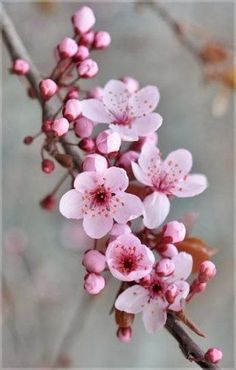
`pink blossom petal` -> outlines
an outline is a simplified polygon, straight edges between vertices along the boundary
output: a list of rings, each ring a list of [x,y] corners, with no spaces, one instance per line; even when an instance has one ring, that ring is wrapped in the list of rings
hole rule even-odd
[[[125,223],[142,215],[143,211],[143,204],[141,200],[136,196],[132,194],[126,193],[122,193],[118,195],[119,199],[122,204],[119,208],[117,206],[117,210],[114,214],[114,218],[116,222],[121,223]]]
[[[151,113],[143,117],[137,118],[133,123],[139,136],[145,136],[155,132],[162,125],[163,119],[158,113]]]
[[[161,163],[160,152],[158,148],[154,145],[149,143],[145,143],[142,148],[141,154],[139,158],[138,163],[145,173],[149,173],[148,169],[151,168],[151,169],[155,168],[155,173],[156,175],[161,173]]]
[[[82,193],[83,193],[86,191],[92,190],[98,186],[96,185],[102,184],[103,180],[102,181],[102,176],[100,173],[93,171],[86,171],[77,175],[77,176],[74,182],[74,186],[76,190]]]
[[[106,110],[104,104],[100,101],[96,99],[87,99],[82,101],[81,102],[82,112],[83,116],[84,116],[93,121],[99,123],[111,123],[112,121],[112,116],[106,112]]]
[[[59,208],[60,211],[62,215],[68,218],[77,219],[79,219],[83,217],[82,211],[81,211],[83,203],[81,194],[75,190],[70,190],[63,195],[60,201]]]
[[[111,80],[105,85],[103,95],[103,102],[105,105],[107,110],[118,116],[124,112],[126,112],[126,111],[128,104],[129,93],[127,89],[125,84],[123,82],[116,80]]]
[[[152,182],[150,178],[146,175],[138,164],[134,162],[131,163],[132,167],[133,173],[135,177],[140,183],[150,186],[152,186]]]
[[[185,280],[188,278],[192,271],[193,264],[193,260],[191,255],[185,252],[180,252],[180,253],[172,258],[172,262],[173,261],[175,265],[175,269],[174,273],[170,279],[174,281],[181,280]]]
[[[107,217],[100,215],[96,214],[94,215],[85,215],[83,221],[83,225],[84,229],[88,236],[92,238],[98,239],[103,237],[104,236],[110,231],[113,225],[113,220],[111,216],[107,216]]]
[[[115,306],[118,310],[128,312],[126,313],[131,313],[135,314],[140,313],[143,309],[148,299],[148,290],[144,288],[139,285],[135,285],[127,289],[122,293],[119,295],[115,303]]]
[[[146,304],[144,309],[143,312],[143,320],[145,328],[148,333],[153,334],[157,331],[163,328],[166,322],[167,316],[167,310],[166,312],[167,305],[166,301],[162,300],[161,298],[157,297],[156,299],[152,299]]]
[[[124,191],[128,187],[129,181],[126,171],[123,169],[115,167],[109,167],[104,173],[105,184],[106,188],[110,188],[112,192],[113,191],[115,192],[120,191]]]
[[[184,299],[188,296],[189,292],[189,284],[185,281],[176,281],[175,284],[177,287],[179,292],[178,293],[173,304],[170,305],[169,308],[170,309],[174,311],[181,311],[184,307]]]
[[[130,141],[130,142],[139,140],[138,139],[138,135],[136,129],[134,124],[133,126],[133,124],[129,126],[115,125],[113,125],[113,124],[109,126],[112,131],[117,132],[119,133],[122,139],[122,140],[126,141]]]
[[[171,152],[167,157],[163,163],[163,172],[167,173],[167,176],[166,181],[169,182],[174,182],[177,180],[182,179],[188,174],[192,167],[192,157],[191,153],[187,150],[183,149],[178,149],[178,150]]]
[[[144,217],[143,221],[145,226],[151,229],[157,228],[159,226],[163,223],[167,216],[169,212],[170,207],[170,203],[168,197],[164,194],[156,191],[144,198],[143,206],[144,204]]]
[[[208,185],[207,179],[204,175],[198,174],[190,174],[192,175],[188,175],[185,179],[179,181],[171,192],[175,195],[182,198],[195,196],[202,193],[207,187]]]
[[[145,115],[155,110],[160,98],[160,96],[158,88],[154,86],[148,86],[140,90],[135,94],[133,94],[129,100],[129,108],[131,112],[133,112],[135,117],[140,117]]]

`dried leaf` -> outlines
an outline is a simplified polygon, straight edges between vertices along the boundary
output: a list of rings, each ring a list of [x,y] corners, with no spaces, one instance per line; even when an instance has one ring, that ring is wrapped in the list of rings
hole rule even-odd
[[[182,311],[178,312],[176,312],[175,317],[182,322],[190,329],[195,333],[200,336],[203,337],[205,337],[205,334],[198,329],[196,325],[192,322],[190,318],[188,318],[186,314]]]
[[[115,309],[115,317],[116,323],[119,327],[124,328],[130,327],[132,324],[134,320],[135,315],[133,314],[122,311]]]
[[[204,62],[214,64],[219,63],[227,59],[229,55],[229,53],[226,47],[220,43],[210,42],[203,46],[203,47],[200,53],[200,56]]]

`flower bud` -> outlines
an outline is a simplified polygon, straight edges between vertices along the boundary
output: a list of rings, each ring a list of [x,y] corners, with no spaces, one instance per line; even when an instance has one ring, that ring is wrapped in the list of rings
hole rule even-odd
[[[158,254],[159,252],[162,256],[163,257],[172,258],[177,255],[178,255],[178,251],[174,244],[164,244],[162,245],[158,245],[157,248]]]
[[[22,59],[16,59],[13,63],[12,69],[12,73],[19,75],[26,75],[29,71],[30,67],[28,62]]]
[[[128,91],[132,94],[138,91],[139,89],[139,82],[135,79],[131,77],[127,76],[124,76],[121,80],[125,85]]]
[[[102,173],[107,169],[108,165],[106,158],[98,154],[88,154],[85,158],[83,164],[83,170],[86,171],[94,171]]]
[[[57,47],[59,55],[61,59],[70,58],[72,57],[76,54],[78,50],[78,46],[75,40],[71,38],[68,37],[61,41]]]
[[[88,272],[91,272],[99,274],[100,273],[104,271],[106,266],[106,259],[104,255],[100,252],[96,250],[91,249],[87,251],[86,251],[83,258],[82,263]]]
[[[201,283],[197,280],[199,279],[195,279],[192,283],[190,289],[190,293],[200,293],[204,291],[205,291],[206,287],[207,287],[207,283]]]
[[[90,294],[91,294],[95,295],[99,293],[104,289],[105,285],[105,280],[102,275],[101,275],[94,273],[90,273],[86,275],[84,281],[84,289]]]
[[[174,302],[176,297],[178,293],[178,289],[176,285],[174,284],[170,285],[169,284],[168,288],[165,293],[165,297],[169,304],[175,303]]]
[[[217,348],[213,347],[215,348],[212,348],[208,349],[204,356],[205,360],[211,363],[216,364],[222,360],[223,354],[221,350]]]
[[[64,99],[64,102],[66,102],[71,99],[79,99],[79,89],[76,87],[72,87],[67,93]]]
[[[177,243],[182,241],[183,240],[184,240],[186,234],[186,230],[184,224],[180,222],[176,221],[172,221],[163,226],[163,230],[162,228],[163,240],[166,243]]]
[[[151,274],[149,274],[147,275],[141,279],[139,280],[139,284],[142,286],[147,288],[151,286],[153,282],[153,278],[152,278]]]
[[[51,210],[55,209],[57,202],[56,203],[56,199],[53,195],[49,195],[47,196],[40,201],[40,205],[43,209],[51,211]]]
[[[93,139],[89,138],[84,138],[80,141],[79,145],[80,149],[82,149],[84,151],[88,153],[90,153],[94,152],[95,148],[95,143]]]
[[[109,131],[111,130],[105,130],[98,134],[97,138],[96,139],[96,144],[98,149],[100,153],[106,154],[115,152],[119,151],[121,144],[121,138],[119,134],[120,133]]]
[[[199,268],[199,270],[198,279],[200,283],[206,283],[216,275],[216,268],[214,264],[210,261],[207,260],[207,261],[202,262]]]
[[[105,31],[98,31],[100,32],[96,32],[95,35],[94,39],[93,46],[95,49],[104,49],[108,47],[110,45],[111,41],[111,37],[109,33]]]
[[[69,122],[73,121],[80,115],[81,111],[81,104],[79,100],[77,99],[69,99],[65,104],[65,105],[63,109],[63,114],[64,118],[66,118]]]
[[[115,223],[109,233],[110,237],[111,235],[112,239],[114,239],[121,235],[126,234],[132,233],[131,232],[131,228],[126,224],[121,224]]]
[[[132,328],[130,327],[126,328],[118,328],[117,332],[117,336],[120,341],[124,343],[127,343],[131,341],[132,337]]]
[[[92,28],[95,23],[96,19],[92,9],[86,6],[83,6],[77,10],[74,14],[72,18],[72,22],[76,33],[79,34],[83,34],[87,32]]]
[[[41,166],[42,167],[42,171],[46,173],[47,174],[49,174],[54,170],[55,166],[54,162],[52,160],[48,159],[43,159]]]
[[[80,41],[80,45],[82,45],[88,47],[88,48],[91,47],[94,41],[94,37],[95,35],[94,31],[91,31],[86,33],[82,35],[81,34]]]
[[[53,121],[49,119],[47,121],[46,119],[43,123],[41,128],[44,133],[48,133],[51,132],[52,128],[52,125]]]
[[[51,79],[46,79],[41,81],[40,80],[39,87],[41,97],[43,100],[47,100],[51,98],[54,94],[55,95],[58,89],[58,87],[56,83]]]
[[[155,269],[156,273],[160,276],[167,276],[171,275],[174,271],[175,270],[175,266],[172,260],[168,258],[163,258],[157,263]]]
[[[25,143],[23,144],[30,145],[34,140],[35,139],[31,136],[26,136],[23,141]]]
[[[85,59],[85,60],[78,64],[77,66],[77,70],[80,77],[87,78],[93,78],[98,72],[98,66],[96,62],[91,59]]]
[[[78,49],[76,53],[73,58],[73,61],[76,62],[80,62],[84,60],[89,57],[89,49],[85,46],[84,45],[80,45],[78,48]]]
[[[93,121],[92,121],[85,117],[82,116],[76,120],[74,126],[74,130],[77,137],[84,138],[89,137],[92,133],[94,125]]]
[[[59,136],[61,136],[67,133],[69,129],[69,123],[67,119],[65,118],[57,118],[59,119],[55,119],[52,125],[52,130]]]
[[[135,151],[130,150],[121,155],[118,161],[119,166],[125,169],[127,172],[131,170],[131,162],[135,162],[138,158],[139,157],[139,153]]]
[[[90,90],[89,90],[86,96],[88,98],[92,98],[100,100],[102,100],[103,96],[103,93],[104,89],[102,87],[98,86],[94,88]]]

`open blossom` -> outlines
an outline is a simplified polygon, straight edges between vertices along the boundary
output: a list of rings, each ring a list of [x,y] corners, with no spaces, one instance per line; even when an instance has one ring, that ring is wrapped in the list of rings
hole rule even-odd
[[[189,292],[189,285],[186,281],[192,270],[192,256],[184,252],[181,252],[171,260],[174,265],[174,272],[169,276],[159,276],[154,269],[148,283],[143,286],[137,284],[127,289],[122,293],[120,294],[115,303],[115,307],[119,310],[135,314],[143,312],[143,320],[145,328],[149,333],[153,333],[160,329],[165,325],[167,317],[167,309],[169,309],[177,312],[183,309],[184,302]]]
[[[106,235],[112,229],[113,223],[113,219],[117,222],[123,224],[142,215],[142,201],[136,196],[125,192],[128,186],[129,181],[125,170],[114,167],[110,167],[102,172],[87,171],[77,175],[74,184],[75,189],[73,189],[64,194],[60,202],[60,211],[65,217],[75,219],[83,219],[83,226],[85,231],[90,237],[98,239]]]
[[[120,134],[123,140],[128,141],[136,141],[139,137],[149,135],[158,129],[162,123],[162,117],[157,113],[153,113],[159,101],[159,90],[154,86],[148,86],[135,93],[130,93],[125,84],[121,81],[115,80],[111,80],[105,85],[103,93],[102,100],[92,99],[83,100],[82,105],[83,115],[98,123],[106,123],[110,125],[110,129]]]
[[[144,200],[144,225],[152,229],[157,227],[163,223],[169,212],[170,206],[169,196],[173,195],[182,198],[195,196],[203,192],[207,186],[207,180],[205,176],[200,174],[189,174],[192,166],[192,156],[190,152],[184,149],[179,149],[170,153],[163,162],[161,158],[159,149],[155,145],[149,144],[145,144],[142,149],[138,162],[138,164],[133,162],[132,165],[133,172],[137,180],[149,187],[150,187],[151,193]]]
[[[109,269],[113,276],[122,281],[131,281],[138,280],[149,274],[151,272],[155,259],[153,252],[149,248],[142,244],[138,238],[130,233],[129,233],[118,236],[114,241],[110,242],[106,251],[106,259]]]

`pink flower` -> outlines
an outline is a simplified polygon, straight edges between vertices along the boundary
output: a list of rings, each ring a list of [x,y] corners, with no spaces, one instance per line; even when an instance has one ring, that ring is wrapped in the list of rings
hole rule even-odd
[[[192,157],[190,152],[184,149],[179,149],[170,153],[164,161],[161,160],[159,149],[155,145],[145,144],[142,149],[138,162],[138,164],[133,162],[132,165],[133,172],[137,180],[149,187],[153,191],[144,200],[144,225],[152,229],[155,228],[162,224],[169,212],[170,206],[169,196],[173,195],[179,197],[189,197],[197,195],[203,192],[207,186],[207,180],[204,175],[196,174],[188,174],[192,166]]]
[[[115,303],[115,307],[119,310],[135,314],[143,312],[143,320],[145,328],[149,333],[153,333],[162,328],[165,324],[167,317],[167,309],[178,311],[182,310],[185,299],[189,292],[189,284],[185,281],[191,273],[192,267],[192,256],[184,252],[180,252],[177,256],[173,257],[172,261],[175,267],[174,273],[170,276],[166,277],[160,277],[153,271],[148,283],[143,286],[137,284],[127,289],[122,293],[120,294]]]
[[[83,226],[85,231],[90,237],[98,239],[106,235],[111,229],[113,225],[113,219],[119,223],[125,223],[142,215],[142,201],[136,196],[125,192],[129,182],[125,170],[114,167],[110,167],[102,173],[91,171],[87,171],[80,174],[76,177],[74,184],[75,189],[73,189],[64,194],[60,202],[60,211],[65,217],[75,219],[83,219]]]
[[[111,80],[104,86],[102,101],[94,99],[87,99],[82,102],[83,107],[82,109],[85,116],[94,121],[100,123],[108,123],[113,131],[120,133],[123,140],[130,141],[136,141],[141,136],[145,136],[157,130],[162,125],[162,117],[157,113],[152,113],[159,101],[159,92],[157,88],[153,86],[148,86],[140,90],[136,93],[131,94],[123,82],[115,80]]]
[[[149,248],[142,244],[139,239],[135,236],[130,233],[129,234],[119,235],[114,241],[110,242],[106,251],[106,260],[111,273],[114,277],[122,281],[131,281],[138,280],[149,274],[151,272],[155,259],[153,252]]]

